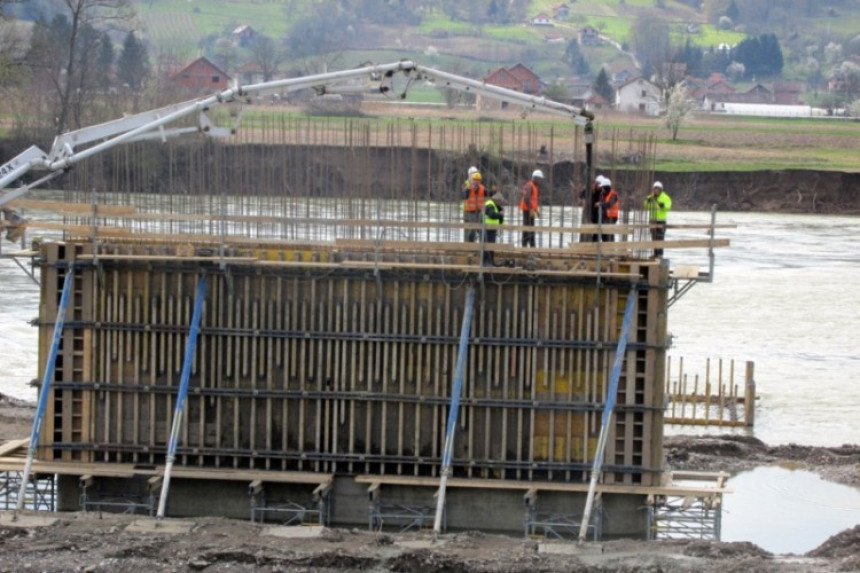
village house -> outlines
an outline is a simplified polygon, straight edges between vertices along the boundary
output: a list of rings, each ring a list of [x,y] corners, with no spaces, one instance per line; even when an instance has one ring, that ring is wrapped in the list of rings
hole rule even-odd
[[[801,82],[785,81],[776,81],[773,86],[773,102],[782,105],[796,105],[802,103],[802,95],[804,91],[804,87]]]
[[[554,25],[551,19],[547,14],[542,12],[540,13],[532,19],[531,24],[534,26],[552,26]]]
[[[582,46],[595,46],[601,43],[599,30],[591,26],[585,26],[578,31],[578,43]]]
[[[242,47],[249,47],[256,37],[256,32],[248,25],[240,25],[233,30],[232,35],[232,40],[233,46]]]
[[[498,86],[531,95],[535,95],[540,92],[542,86],[539,77],[527,67],[519,63],[508,68],[498,68],[486,76],[481,80],[486,84]],[[508,103],[490,98],[483,98],[478,94],[478,109],[505,109]]]
[[[210,93],[226,89],[231,79],[224,71],[204,57],[200,57],[195,60],[171,76],[171,83],[183,93],[189,95],[197,95],[203,93]]]
[[[653,116],[659,114],[662,98],[661,88],[641,76],[631,79],[615,88],[615,106],[616,110],[627,113],[639,113]]]
[[[553,17],[557,20],[563,20],[568,17],[570,12],[570,8],[568,4],[564,3],[556,4],[552,9],[553,13]]]

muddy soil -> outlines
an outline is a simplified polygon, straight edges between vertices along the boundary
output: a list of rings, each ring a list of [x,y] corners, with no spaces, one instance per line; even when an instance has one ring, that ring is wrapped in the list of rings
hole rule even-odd
[[[122,514],[74,513],[52,514],[21,512],[13,522],[11,512],[0,512],[0,572],[29,570],[106,572],[121,571],[337,571],[452,572],[587,571],[711,572],[783,571],[804,572],[860,570],[860,525],[835,535],[805,555],[773,555],[749,542],[663,541],[617,540],[584,544],[488,534],[474,531],[447,533],[436,538],[429,532],[399,534],[352,529],[283,528],[275,524],[257,524],[246,521],[216,518],[168,519],[158,523],[152,518]],[[853,445],[825,448],[791,445],[771,447],[753,438],[734,436],[666,438],[666,466],[674,469],[739,471],[759,466],[791,461],[837,482],[860,486],[860,446]],[[34,405],[0,395],[0,443],[29,435]]]

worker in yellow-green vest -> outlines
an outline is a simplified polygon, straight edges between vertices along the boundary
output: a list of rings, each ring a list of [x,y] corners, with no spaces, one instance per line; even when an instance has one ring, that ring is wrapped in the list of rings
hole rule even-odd
[[[496,243],[499,229],[504,221],[503,207],[504,201],[504,196],[501,192],[497,192],[484,202],[484,241],[485,245],[492,245]],[[494,252],[485,248],[483,252],[483,257],[482,262],[484,266],[495,266],[494,256]]]
[[[653,241],[664,241],[667,224],[667,215],[672,206],[672,201],[669,195],[664,191],[663,184],[659,181],[655,181],[652,187],[651,192],[645,199],[644,206],[649,215],[649,219],[651,230],[651,236]],[[655,247],[654,252],[655,257],[662,257],[663,253],[663,249],[656,249]]]

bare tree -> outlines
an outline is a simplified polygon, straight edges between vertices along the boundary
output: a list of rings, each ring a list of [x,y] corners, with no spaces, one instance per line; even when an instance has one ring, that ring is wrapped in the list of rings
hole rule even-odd
[[[70,128],[80,127],[84,110],[92,100],[94,85],[97,81],[96,64],[98,57],[100,32],[112,25],[129,23],[134,15],[131,0],[61,0],[56,4],[59,8],[52,21],[41,20],[35,24],[31,53],[28,57],[54,94],[55,131],[60,134]]]
[[[354,32],[353,25],[357,17],[337,0],[324,0],[314,6],[313,15],[295,21],[287,33],[285,42],[289,56],[302,60],[307,73],[326,72],[335,66],[342,56],[350,36]]]
[[[263,35],[258,35],[252,42],[250,46],[251,56],[251,62],[257,65],[263,75],[264,81],[270,81],[278,71],[281,64],[285,58],[284,52],[276,46],[276,43],[270,37]]]
[[[679,129],[692,113],[696,105],[689,97],[686,89],[683,84],[677,84],[668,90],[667,95],[667,103],[666,112],[663,119],[665,126],[672,132],[672,141],[676,140]]]

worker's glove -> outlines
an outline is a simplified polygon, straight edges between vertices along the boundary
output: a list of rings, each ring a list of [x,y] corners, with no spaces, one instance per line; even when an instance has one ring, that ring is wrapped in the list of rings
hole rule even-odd
[[[504,215],[500,214],[498,218],[500,224],[504,223]]]

